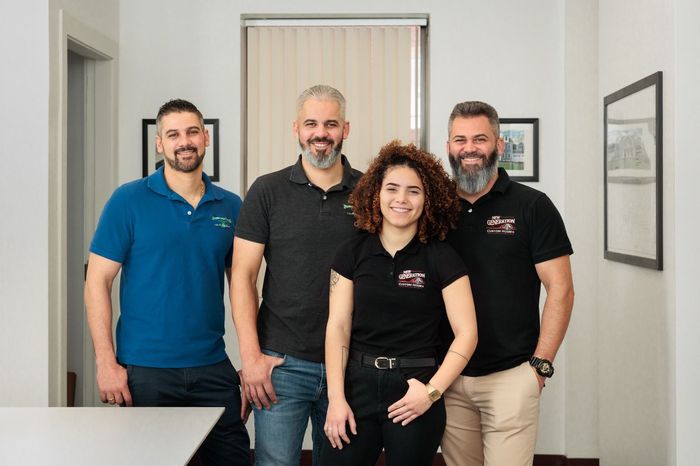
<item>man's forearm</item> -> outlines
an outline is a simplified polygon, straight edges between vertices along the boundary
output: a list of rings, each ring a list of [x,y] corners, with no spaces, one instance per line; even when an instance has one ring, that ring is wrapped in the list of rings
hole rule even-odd
[[[258,337],[257,324],[258,303],[256,286],[251,280],[240,277],[234,272],[232,281],[231,294],[232,313],[234,323],[238,337],[239,346],[239,350],[242,362],[257,357],[261,351]]]
[[[95,352],[97,366],[105,363],[116,362],[116,359],[112,334],[112,316],[111,287],[104,284],[94,284],[87,281],[85,291],[85,296],[86,314]]]
[[[553,361],[565,336],[570,319],[573,306],[574,294],[572,285],[563,285],[549,290],[547,296],[543,310],[541,321],[540,335],[534,354],[536,356]]]

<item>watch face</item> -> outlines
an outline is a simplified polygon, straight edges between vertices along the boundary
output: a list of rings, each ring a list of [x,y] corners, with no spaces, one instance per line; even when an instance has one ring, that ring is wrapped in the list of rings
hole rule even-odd
[[[429,388],[428,395],[429,398],[433,403],[441,398],[441,392],[431,385],[428,384],[428,390]]]
[[[550,362],[546,360],[533,357],[530,362],[530,363],[536,370],[538,374],[544,377],[551,377],[554,372],[554,368]]]
[[[550,363],[546,361],[544,361],[540,364],[539,369],[539,373],[542,375],[546,377],[550,377],[554,374],[554,369]]]

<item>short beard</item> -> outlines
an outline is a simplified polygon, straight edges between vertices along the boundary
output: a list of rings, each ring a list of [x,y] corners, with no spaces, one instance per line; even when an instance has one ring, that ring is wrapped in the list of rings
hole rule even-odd
[[[202,163],[205,155],[206,151],[203,151],[201,155],[198,154],[195,160],[189,164],[184,164],[178,157],[178,152],[185,150],[194,150],[196,153],[196,148],[188,147],[175,152],[173,155],[173,159],[164,156],[164,158],[167,163],[173,170],[185,173],[189,173],[194,171],[198,169]]]
[[[327,169],[335,164],[342,151],[342,139],[331,151],[329,155],[317,155],[311,150],[310,146],[312,141],[309,141],[308,146],[305,148],[299,140],[299,144],[302,155],[306,161],[310,163],[314,167],[318,169]]]
[[[494,150],[491,155],[485,158],[482,166],[473,170],[465,170],[462,166],[460,156],[449,154],[449,159],[453,174],[453,177],[460,190],[468,194],[476,194],[482,192],[486,187],[490,181],[498,173],[498,160],[499,156],[497,150]]]

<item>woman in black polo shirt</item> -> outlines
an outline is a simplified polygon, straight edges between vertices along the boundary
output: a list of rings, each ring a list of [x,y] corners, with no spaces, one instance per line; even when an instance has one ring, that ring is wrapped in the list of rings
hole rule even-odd
[[[445,408],[441,395],[464,368],[475,347],[477,338],[475,312],[466,269],[460,258],[443,240],[460,212],[456,187],[435,157],[411,145],[403,146],[395,140],[383,148],[356,186],[350,199],[358,227],[366,232],[340,246],[332,265],[330,289],[330,306],[325,345],[329,404],[324,430],[328,439],[321,452],[321,465],[375,465],[383,447],[387,465],[431,465],[445,426]],[[456,337],[439,368],[439,326],[446,315]]]

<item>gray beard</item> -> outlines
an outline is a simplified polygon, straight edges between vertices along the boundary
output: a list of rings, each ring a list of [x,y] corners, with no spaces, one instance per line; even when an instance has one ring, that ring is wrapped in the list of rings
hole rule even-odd
[[[498,153],[494,150],[490,157],[486,157],[483,166],[473,171],[463,170],[459,156],[455,157],[450,154],[449,159],[453,174],[453,177],[460,190],[468,194],[475,194],[483,191],[490,181],[498,173]]]
[[[329,155],[317,157],[309,148],[304,148],[301,144],[299,144],[302,156],[308,162],[314,167],[320,169],[325,169],[329,168],[335,164],[342,151],[342,140],[338,145],[334,147]]]

